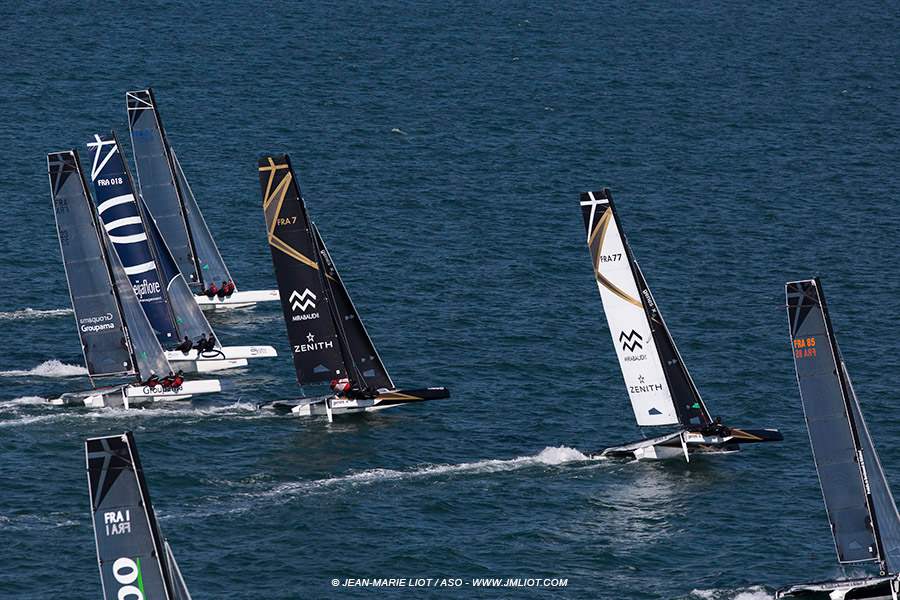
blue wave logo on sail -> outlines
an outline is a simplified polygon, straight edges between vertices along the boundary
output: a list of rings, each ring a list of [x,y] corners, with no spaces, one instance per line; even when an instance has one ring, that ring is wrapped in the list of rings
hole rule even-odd
[[[115,329],[114,323],[112,323],[114,316],[110,313],[104,314],[106,315],[86,317],[79,320],[80,328],[82,332],[93,332],[110,329]]]

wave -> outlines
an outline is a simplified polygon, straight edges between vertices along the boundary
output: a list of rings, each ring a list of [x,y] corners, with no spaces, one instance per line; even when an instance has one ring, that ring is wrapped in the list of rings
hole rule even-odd
[[[740,590],[692,590],[690,597],[705,600],[772,600],[774,596],[770,593],[762,586],[752,586],[752,587]]]
[[[395,133],[403,135],[407,135],[408,134],[404,131],[398,128],[392,128],[391,131],[391,133]]]
[[[17,311],[0,311],[0,319],[11,320],[17,320],[36,319],[48,317],[54,317],[64,315],[69,315],[73,313],[73,309],[69,308],[40,310],[40,309],[25,308]]]
[[[18,370],[0,371],[0,376],[30,376],[53,377],[62,377],[83,376],[89,374],[85,367],[63,363],[55,359],[51,359],[30,370]]]
[[[294,495],[319,488],[327,488],[344,485],[361,485],[385,481],[438,476],[448,474],[485,474],[508,471],[540,465],[554,466],[571,462],[595,460],[573,448],[562,446],[546,448],[536,455],[504,460],[498,459],[491,459],[468,463],[429,465],[419,466],[404,470],[398,470],[377,468],[321,480],[286,483],[261,494],[250,494],[258,497],[275,498]]]

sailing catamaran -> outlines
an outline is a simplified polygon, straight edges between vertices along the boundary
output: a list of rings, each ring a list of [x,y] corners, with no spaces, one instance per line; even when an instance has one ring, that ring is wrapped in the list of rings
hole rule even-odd
[[[252,306],[257,302],[279,300],[278,291],[272,290],[240,291],[236,289],[229,294],[207,296],[201,293],[212,284],[219,286],[232,278],[204,219],[174,151],[170,146],[162,125],[152,89],[126,92],[126,101],[134,155],[142,196],[187,283],[194,294],[194,299],[202,308],[235,308]]]
[[[302,416],[325,415],[331,420],[333,414],[373,411],[393,406],[449,397],[449,391],[443,387],[397,391],[356,311],[315,224],[310,219],[294,175],[288,155],[260,159],[259,164],[260,181],[271,253],[299,386],[333,381],[333,389],[346,388],[340,393],[273,402],[264,404]]]
[[[796,585],[778,589],[775,598],[821,596],[836,600],[847,598],[879,598],[897,600],[900,592],[900,517],[855,394],[835,336],[819,278],[790,282],[785,285],[789,324],[796,373],[813,454],[840,564],[878,563],[881,576]]]
[[[91,161],[91,179],[94,185],[99,215],[116,251],[121,259],[150,322],[173,367],[187,371],[211,371],[244,366],[248,358],[271,357],[278,355],[272,346],[235,346],[223,347],[216,337],[211,349],[181,351],[175,349],[185,336],[196,342],[208,333],[214,335],[211,326],[196,303],[164,240],[159,233],[158,224],[148,216],[143,200],[137,198],[116,134],[93,135],[88,143]]]
[[[166,357],[107,233],[99,223],[76,150],[48,154],[48,168],[51,192],[61,251],[86,365],[91,378],[102,376],[138,376],[138,381],[145,381],[153,374],[163,377],[173,368]],[[196,394],[235,389],[231,381],[202,380],[184,382],[178,387],[156,386],[129,383],[60,394],[49,399],[54,405],[83,405],[91,407],[118,406],[143,401],[184,399]]]
[[[694,384],[673,341],[621,228],[608,187],[602,191],[581,193],[580,200],[594,271],[609,326],[636,419],[639,427],[678,427],[676,431],[659,436],[605,449],[600,456],[645,459],[664,459],[683,455],[688,461],[690,453],[727,453],[739,451],[740,444],[783,440],[778,429],[742,430],[724,427],[718,419],[713,421]]]
[[[132,431],[125,434],[88,439],[85,443],[85,449],[94,533],[104,600],[142,599],[151,600],[192,600],[168,542],[162,535],[151,501]]]

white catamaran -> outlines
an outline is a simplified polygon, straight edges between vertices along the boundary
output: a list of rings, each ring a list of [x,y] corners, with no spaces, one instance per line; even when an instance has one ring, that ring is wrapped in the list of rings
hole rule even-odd
[[[104,600],[192,600],[189,592],[168,542],[162,534],[151,500],[132,432],[126,434],[88,439],[85,443],[85,448],[93,527]]]
[[[142,196],[187,283],[194,294],[194,299],[201,307],[214,309],[247,307],[259,302],[280,300],[277,290],[263,290],[241,291],[235,286],[230,294],[222,290],[222,282],[234,282],[204,219],[179,162],[169,143],[159,115],[152,89],[126,92],[126,100],[133,150]],[[204,294],[212,284],[219,288],[216,293]]]
[[[775,598],[808,598],[818,596],[832,600],[867,599],[897,600],[900,592],[900,517],[855,394],[832,327],[820,281],[816,279],[785,283],[788,317],[796,373],[814,459],[840,564],[877,563],[880,569],[880,576],[794,585],[779,589]]]
[[[662,459],[683,456],[688,460],[691,453],[723,453],[738,452],[740,444],[783,440],[778,429],[741,430],[723,426],[718,419],[713,421],[694,384],[673,341],[621,228],[609,189],[603,191],[582,193],[580,199],[594,271],[613,341],[637,422],[639,427],[674,427],[678,430],[663,435],[605,449],[600,456],[645,459]]]
[[[121,260],[151,324],[166,352],[166,356],[176,370],[209,372],[248,365],[246,359],[277,356],[272,346],[222,346],[196,302],[165,241],[160,234],[159,225],[147,212],[143,199],[137,196],[116,135],[112,133],[107,135],[93,135],[88,143],[91,161],[91,175],[100,218]],[[197,349],[197,342],[207,335],[212,336],[213,342]],[[193,342],[196,346],[191,350],[185,338]],[[177,349],[180,343],[186,344],[184,349]]]
[[[127,406],[136,402],[185,399],[193,395],[234,389],[233,382],[214,380],[184,381],[180,386],[144,385],[139,382],[149,380],[151,373],[163,378],[174,368],[168,361],[106,231],[102,228],[93,205],[77,150],[48,154],[48,168],[51,193],[61,251],[86,365],[93,384],[93,377],[124,377],[137,375],[138,383],[128,383],[59,394],[49,399],[54,405]]]
[[[262,405],[290,411],[299,416],[325,415],[331,420],[333,414],[374,411],[393,406],[449,397],[448,389],[441,387],[397,391],[356,311],[315,225],[310,219],[288,156],[260,159],[259,171],[269,243],[299,385],[332,382],[332,388],[339,393],[272,402]]]

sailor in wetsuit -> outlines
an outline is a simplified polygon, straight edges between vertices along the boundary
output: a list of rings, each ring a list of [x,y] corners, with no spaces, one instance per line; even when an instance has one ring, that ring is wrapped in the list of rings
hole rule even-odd
[[[215,297],[218,291],[214,283],[211,283],[210,286],[204,293],[207,297],[211,299]]]
[[[178,374],[174,376],[173,381],[172,379],[171,387],[176,388],[181,387],[184,380],[183,370],[179,370]]]
[[[714,436],[727,437],[731,435],[732,431],[729,427],[722,425],[721,417],[717,416],[714,422],[708,424],[701,429],[701,433],[705,436]]]
[[[204,352],[207,346],[207,341],[206,334],[204,333],[198,341],[193,348],[197,350],[198,354]]]
[[[207,340],[205,348],[205,351],[211,351],[215,349],[216,341],[213,333],[212,331],[207,339]]]
[[[228,280],[226,288],[226,292],[225,297],[229,297],[234,293],[236,288],[235,287],[232,281],[233,280]]]
[[[144,383],[145,386],[154,387],[159,384],[159,380],[155,372],[151,372],[151,373],[147,380]]]
[[[176,350],[180,351],[186,354],[192,349],[193,345],[189,337],[185,335],[184,341],[176,347]]]
[[[224,298],[228,293],[228,285],[227,281],[223,281],[222,284],[221,288],[218,290],[217,295],[220,298]]]

